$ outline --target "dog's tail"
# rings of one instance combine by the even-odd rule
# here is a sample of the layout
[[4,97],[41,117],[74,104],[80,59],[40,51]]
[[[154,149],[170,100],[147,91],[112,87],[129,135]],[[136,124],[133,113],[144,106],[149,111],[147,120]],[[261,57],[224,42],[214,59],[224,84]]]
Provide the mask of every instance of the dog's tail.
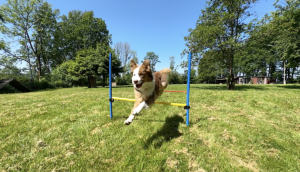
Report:
[[165,68],[166,69],[161,69],[163,70],[159,71],[161,75],[161,82],[164,89],[167,87],[168,83],[168,74],[171,73],[171,69]]

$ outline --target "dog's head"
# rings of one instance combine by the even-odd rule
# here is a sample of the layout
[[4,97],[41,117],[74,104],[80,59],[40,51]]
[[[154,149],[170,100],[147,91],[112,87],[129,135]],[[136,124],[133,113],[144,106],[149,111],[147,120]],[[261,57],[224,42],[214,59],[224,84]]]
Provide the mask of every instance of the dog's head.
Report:
[[149,60],[145,60],[141,66],[138,66],[132,59],[130,65],[131,66],[132,82],[132,83],[136,89],[140,89],[143,85],[144,83],[148,82],[152,82],[153,80],[153,75],[150,67],[150,63]]

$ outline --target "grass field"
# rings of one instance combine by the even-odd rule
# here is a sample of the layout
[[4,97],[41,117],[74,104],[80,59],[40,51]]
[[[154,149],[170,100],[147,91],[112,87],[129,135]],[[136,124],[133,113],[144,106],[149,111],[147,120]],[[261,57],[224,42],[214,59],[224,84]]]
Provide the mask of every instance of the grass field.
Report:
[[[190,106],[190,126],[185,126],[185,110],[181,107],[156,105],[150,109],[142,111],[128,127],[122,123],[127,118],[133,106],[133,102],[115,101],[113,107],[114,119],[109,119],[108,88],[101,88],[89,89],[80,87],[76,88],[52,90],[28,93],[8,94],[0,94],[0,171],[281,171],[300,171],[300,85],[238,85],[236,91],[227,91],[225,85],[191,85]],[[185,93],[165,93],[158,101],[185,103]],[[132,86],[113,88],[113,96],[128,98],[134,98]],[[167,90],[185,90],[187,85],[170,85]]]

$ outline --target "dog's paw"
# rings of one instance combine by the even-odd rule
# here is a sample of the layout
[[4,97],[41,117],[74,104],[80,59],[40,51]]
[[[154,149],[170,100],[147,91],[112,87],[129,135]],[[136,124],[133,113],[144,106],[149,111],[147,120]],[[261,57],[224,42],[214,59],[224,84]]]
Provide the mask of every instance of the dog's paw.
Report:
[[130,115],[128,119],[124,121],[124,124],[129,125],[131,124],[134,118],[134,115]]
[[130,125],[132,121],[126,120],[124,122],[125,125]]

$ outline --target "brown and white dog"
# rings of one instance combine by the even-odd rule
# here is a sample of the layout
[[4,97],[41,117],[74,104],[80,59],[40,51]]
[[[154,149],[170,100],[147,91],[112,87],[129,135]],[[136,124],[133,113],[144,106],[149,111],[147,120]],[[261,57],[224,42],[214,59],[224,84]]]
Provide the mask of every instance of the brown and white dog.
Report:
[[156,99],[161,95],[168,84],[168,75],[171,71],[171,70],[167,68],[157,72],[153,73],[152,73],[149,60],[145,60],[141,66],[139,66],[132,60],[131,59],[131,64],[132,84],[134,85],[135,99],[135,103],[130,115],[128,119],[123,122],[127,125],[129,125],[133,120],[135,115],[137,115],[142,109],[146,109],[153,105]]

